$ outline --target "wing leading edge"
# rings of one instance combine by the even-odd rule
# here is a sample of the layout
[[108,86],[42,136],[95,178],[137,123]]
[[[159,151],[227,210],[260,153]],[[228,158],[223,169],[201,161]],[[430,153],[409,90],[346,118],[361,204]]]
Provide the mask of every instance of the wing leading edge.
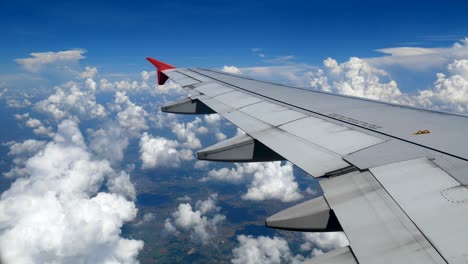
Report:
[[[266,220],[266,226],[291,230],[324,232],[343,230],[350,242],[350,247],[342,248],[328,253],[311,263],[422,263],[468,263],[467,246],[468,231],[464,226],[468,219],[468,191],[465,186],[468,182],[468,148],[463,148],[460,144],[468,131],[467,117],[401,106],[392,104],[289,87],[204,69],[182,69],[148,58],[158,69],[158,80],[161,85],[169,78],[191,94],[187,99],[163,107],[163,111],[187,114],[204,114],[217,113],[247,133],[244,137],[230,139],[198,152],[199,159],[240,162],[264,161],[286,159],[320,180],[324,195],[280,212]],[[420,130],[427,130],[431,133],[414,133]]]

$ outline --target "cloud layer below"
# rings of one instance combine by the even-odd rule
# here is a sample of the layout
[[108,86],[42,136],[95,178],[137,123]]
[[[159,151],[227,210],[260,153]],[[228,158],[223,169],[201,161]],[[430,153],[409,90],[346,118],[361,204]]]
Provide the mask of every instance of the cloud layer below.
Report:
[[[124,263],[136,263],[136,256],[143,245],[143,241],[121,238],[121,226],[135,217],[137,211],[134,203],[135,191],[127,173],[116,173],[107,161],[96,159],[88,150],[77,124],[73,121],[66,120],[61,123],[53,140],[46,145],[38,152],[24,162],[23,176],[18,178],[7,191],[2,194],[0,201],[0,249],[4,263],[78,263],[82,262],[105,263],[119,262]],[[22,143],[22,149],[41,149],[42,143],[27,142]],[[12,147],[13,152],[25,152],[18,147]],[[109,192],[100,191],[104,185]]]

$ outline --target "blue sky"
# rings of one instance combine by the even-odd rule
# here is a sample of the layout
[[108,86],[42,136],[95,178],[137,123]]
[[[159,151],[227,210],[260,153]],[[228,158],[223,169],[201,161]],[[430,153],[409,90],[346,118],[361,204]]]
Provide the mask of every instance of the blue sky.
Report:
[[16,71],[15,58],[25,57],[32,52],[55,51],[79,48],[87,50],[87,64],[99,66],[102,72],[137,72],[146,65],[145,57],[150,55],[180,66],[221,67],[226,64],[242,67],[267,64],[251,52],[251,48],[262,48],[264,53],[271,57],[293,55],[297,61],[315,65],[321,64],[322,60],[330,56],[342,62],[352,56],[365,57],[378,56],[376,49],[399,46],[447,46],[466,35],[468,6],[466,1],[423,2],[395,1],[385,2],[373,1],[240,1],[102,1],[98,3],[91,1],[62,2],[12,1],[3,2],[0,9],[2,40],[0,44],[0,69],[4,72]]

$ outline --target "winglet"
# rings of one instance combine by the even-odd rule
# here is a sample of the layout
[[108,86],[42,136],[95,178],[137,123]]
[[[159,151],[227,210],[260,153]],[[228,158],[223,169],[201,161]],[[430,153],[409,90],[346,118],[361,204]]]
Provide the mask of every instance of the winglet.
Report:
[[168,64],[164,62],[157,60],[153,58],[147,57],[147,60],[157,68],[158,82],[159,85],[163,85],[166,81],[168,78],[169,77],[162,72],[162,71],[175,68],[177,67]]

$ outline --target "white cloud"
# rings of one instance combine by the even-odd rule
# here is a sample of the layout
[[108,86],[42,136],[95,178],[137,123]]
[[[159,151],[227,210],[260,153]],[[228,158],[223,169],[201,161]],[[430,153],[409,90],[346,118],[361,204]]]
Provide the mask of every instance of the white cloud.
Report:
[[195,168],[198,169],[205,169],[209,166],[210,162],[208,161],[201,160],[197,160],[194,165]]
[[205,122],[207,122],[209,124],[215,124],[219,123],[220,119],[221,121],[221,116],[218,114],[209,114],[211,115],[206,115],[203,117]]
[[37,135],[42,135],[51,137],[53,136],[52,127],[45,127],[40,120],[33,118],[29,118],[25,123],[27,127],[33,128],[33,133]]
[[234,66],[223,66],[223,67],[222,71],[233,74],[241,74],[241,70],[238,68]]
[[55,93],[51,95],[46,99],[39,101],[36,105],[36,109],[53,117],[57,120],[61,120],[68,117],[77,116],[83,118],[102,118],[107,116],[104,107],[96,102],[95,94],[92,86],[72,81],[55,88]]
[[278,56],[271,59],[268,59],[264,61],[270,63],[275,64],[291,64],[292,62],[295,58],[293,55],[287,55],[283,56]]
[[378,49],[379,52],[393,56],[415,56],[431,54],[438,53],[442,51],[443,51],[443,49],[437,48],[432,48],[412,47],[393,47],[395,48],[390,48]]
[[172,224],[171,219],[167,218],[166,220],[165,218],[164,229],[164,230],[170,234],[178,234],[180,233],[174,225]]
[[299,191],[298,185],[294,178],[292,165],[289,162],[282,166],[280,161],[276,162],[250,163],[236,163],[233,169],[224,168],[217,170],[211,170],[208,174],[208,176],[201,179],[201,181],[210,181],[208,180],[222,181],[236,183],[248,182],[247,186],[248,188],[247,192],[242,197],[242,199],[259,201],[272,199],[287,202],[294,201],[303,198]]
[[31,101],[30,101],[27,99],[8,99],[6,102],[8,107],[13,108],[24,108],[29,106],[32,105]]
[[405,97],[399,89],[396,82],[392,80],[385,82],[381,80],[382,76],[388,78],[388,74],[384,71],[373,67],[363,60],[352,56],[349,61],[339,64],[333,59],[329,58],[324,61],[325,71],[318,71],[312,75],[312,79],[310,82],[310,86],[324,91],[379,100],[401,103],[405,103]]
[[[349,61],[339,64],[334,60],[329,58],[324,61],[325,70],[319,70],[312,75],[310,86],[320,90],[384,101],[401,104],[451,112],[459,112],[464,113],[468,112],[468,60],[455,60],[446,66],[446,74],[442,73],[438,73],[433,88],[419,90],[416,94],[409,94],[401,92],[396,82],[390,78],[386,72],[374,67],[364,60],[357,58],[351,58]],[[391,80],[385,81],[380,80],[382,77]]]
[[[127,185],[117,189],[118,182],[131,186],[131,182],[121,179],[128,177],[113,171],[107,161],[96,159],[89,153],[76,123],[66,119],[60,125],[53,141],[47,144],[44,149],[27,160],[24,167],[26,176],[17,179],[1,196],[0,205],[0,245],[2,261],[6,263],[65,263],[69,262],[118,263],[137,263],[136,257],[143,245],[143,241],[121,238],[121,226],[135,217],[137,211],[134,203],[124,197],[132,196]],[[106,182],[110,193],[98,192]]]
[[[390,56],[370,58],[360,58],[352,57],[347,62],[339,63],[333,59],[329,58],[324,61],[322,69],[307,65],[295,64],[284,66],[241,68],[242,74],[258,78],[263,78],[273,81],[301,86],[307,86],[324,91],[385,101],[406,105],[428,108],[438,110],[461,112],[467,112],[465,90],[468,76],[466,59],[468,55],[468,38],[466,38],[447,48],[400,47],[377,50]],[[403,67],[409,75],[418,71],[432,73],[436,70],[440,72],[436,76],[433,88],[421,89],[415,94],[408,94],[401,91],[397,83],[388,72],[393,70],[393,66]]]
[[224,133],[220,132],[218,132],[215,134],[216,140],[220,142],[225,140],[227,137]]
[[227,137],[222,131],[221,133],[221,116],[218,114],[209,114],[211,115],[206,115],[204,116],[204,120],[210,128],[210,132],[211,130],[214,134],[216,138],[216,140],[220,142],[221,141],[225,140]]
[[111,193],[120,195],[121,196],[125,197],[130,200],[135,200],[136,196],[136,191],[134,186],[132,182],[131,183],[130,175],[123,171],[119,172],[121,173],[116,173],[107,179],[106,186]]
[[83,54],[87,51],[79,49],[73,49],[75,50],[70,50],[55,52],[38,52],[30,54],[32,58],[19,58],[14,61],[23,66],[27,70],[33,72],[37,72],[41,70],[45,66],[53,64],[62,63],[75,63],[84,58]]
[[314,189],[310,187],[309,187],[304,191],[307,193],[311,195],[317,195],[319,193],[319,189]]
[[258,201],[270,199],[277,199],[283,202],[291,202],[302,198],[302,196],[299,192],[297,183],[294,178],[292,165],[288,162],[283,167],[280,162],[268,162],[261,164],[264,166],[259,166],[253,176],[253,180],[249,185],[247,193],[242,196],[243,199],[250,200],[256,200]]
[[274,66],[256,67],[240,68],[240,70],[243,75],[255,78],[267,80],[273,82],[283,83],[285,84],[299,86],[303,87],[308,86],[311,79],[312,71],[317,69],[317,67],[304,64],[290,64],[283,66]]
[[144,71],[143,70],[140,74],[141,77],[143,81],[148,81],[150,78],[150,74],[151,76],[150,72]]
[[85,69],[85,71],[81,73],[81,78],[86,79],[93,79],[95,75],[96,75],[98,71],[96,67],[92,67],[86,66]]
[[294,263],[301,263],[305,260],[301,255],[293,256],[287,242],[285,239],[277,237],[269,238],[271,237],[260,236],[256,238],[251,236],[239,235],[237,238],[240,245],[232,250],[233,258],[231,262],[235,264],[252,264],[263,263],[267,264]]
[[154,111],[149,117],[150,122],[151,120],[152,126],[153,126],[159,129],[170,127],[174,122],[178,122],[178,118],[176,114],[168,113],[164,113],[162,112],[160,107],[158,107],[156,111]]
[[8,94],[9,89],[7,88],[3,88],[3,89],[0,93],[0,100],[7,92]]
[[7,155],[13,156],[16,158],[12,161],[17,165],[24,165],[24,162],[30,157],[35,154],[45,146],[46,142],[32,139],[27,139],[29,140],[26,140],[21,143],[15,143],[9,146],[10,150]]
[[113,83],[108,80],[104,78],[99,81],[100,85],[99,86],[100,91],[105,92],[110,92],[114,91],[115,87],[114,83]]
[[178,123],[176,122],[172,123],[172,131],[182,143],[184,147],[192,149],[201,148],[201,143],[196,134],[203,134],[207,132],[207,128],[200,126],[202,121],[200,118],[196,117],[194,121],[186,123]]
[[301,246],[301,251],[312,251],[312,256],[325,253],[332,250],[349,245],[347,238],[344,233],[340,232],[325,232],[321,233],[302,233],[305,241]]
[[6,172],[3,174],[6,178],[10,178],[27,176],[27,171],[23,168],[27,160],[43,149],[47,142],[32,139],[28,139],[23,142],[19,143],[14,141],[9,147],[10,151],[9,150],[8,155],[13,157],[13,162],[14,166],[12,167],[10,171]]
[[414,71],[425,71],[433,68],[437,68],[457,59],[464,59],[468,57],[468,38],[466,38],[449,47],[441,48],[404,47],[395,47],[376,50],[389,55],[386,56],[364,59],[375,67],[386,67],[397,66]]
[[183,160],[193,160],[193,154],[192,150],[180,148],[180,143],[174,140],[170,140],[162,137],[153,137],[145,132],[140,139],[140,158],[142,162],[142,169],[148,169],[160,167],[178,167]]
[[217,194],[211,194],[207,200],[202,201],[200,200],[196,202],[194,208],[188,203],[180,204],[172,215],[172,219],[166,219],[165,224],[165,230],[170,233],[189,232],[192,239],[206,244],[215,235],[218,224],[226,219],[224,215],[219,214],[220,208],[216,206]]
[[419,105],[428,108],[439,110],[461,112],[468,112],[468,60],[456,60],[447,66],[448,76],[439,72],[437,75],[437,80],[435,81],[433,89],[421,90],[415,99]]
[[113,164],[117,164],[123,160],[124,156],[124,152],[128,146],[129,142],[129,137],[124,129],[116,122],[108,122],[101,128],[95,130],[89,129],[87,131],[90,137],[90,141],[89,146],[91,150],[99,156],[108,160]]
[[[227,169],[229,168],[222,168],[218,170],[212,169],[214,170],[209,171],[208,176],[201,179],[202,182],[212,180],[217,181],[221,181],[233,183],[240,183],[246,181],[250,176],[256,172],[259,166],[262,166],[261,163],[235,163],[235,168]],[[204,165],[199,165],[202,166]]]
[[164,85],[154,85],[152,90],[152,95],[155,96],[162,94],[179,94],[185,91],[177,84],[169,79]]
[[153,222],[156,218],[154,214],[149,212],[148,213],[144,213],[140,221],[137,222],[132,225],[138,226],[149,223]]
[[148,115],[146,111],[142,107],[137,105],[130,101],[128,97],[126,96],[125,92],[116,92],[115,97],[115,102],[121,106],[123,110],[117,114],[117,119],[121,127],[127,130],[129,134],[134,137],[140,134],[140,132],[149,128],[145,119]]
[[115,92],[117,91],[131,93],[139,93],[143,92],[152,96],[167,95],[176,95],[184,91],[180,86],[170,80],[163,85],[158,85],[156,80],[157,76],[156,71],[143,71],[139,73],[140,80],[123,80],[111,81],[107,78],[103,78],[98,81],[99,85],[96,84],[96,87],[99,87],[99,91],[104,92]]
[[273,238],[262,236],[257,237],[241,235],[237,236],[239,246],[233,249],[233,259],[230,261],[235,264],[240,263],[301,263],[315,256],[335,249],[339,247],[350,245],[345,235],[340,232],[332,232],[330,233],[303,233],[304,242],[299,248],[306,253],[306,257],[300,254],[295,255],[292,253],[286,240],[280,237],[273,237]]
[[182,197],[177,198],[178,201],[191,201],[191,197],[187,196],[189,195],[185,195]]

